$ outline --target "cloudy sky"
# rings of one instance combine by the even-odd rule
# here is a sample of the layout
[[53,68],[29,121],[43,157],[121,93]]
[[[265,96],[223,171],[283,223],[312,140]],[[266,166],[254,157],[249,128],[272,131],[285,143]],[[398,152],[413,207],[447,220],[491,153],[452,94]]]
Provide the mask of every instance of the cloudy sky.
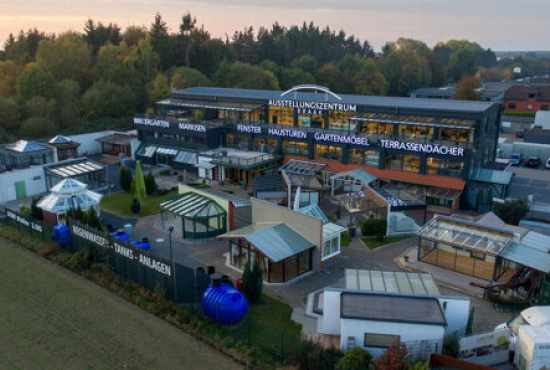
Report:
[[81,31],[85,21],[89,18],[107,23],[114,22],[123,28],[129,25],[150,25],[156,12],[160,12],[172,29],[177,29],[182,15],[189,11],[217,38],[252,25],[256,30],[259,26],[269,26],[276,21],[285,26],[312,21],[321,26],[327,25],[335,29],[343,29],[348,33],[369,41],[378,50],[386,41],[405,36],[426,41],[431,47],[435,42],[453,39],[466,39],[479,42],[483,47],[490,47],[494,50],[550,50],[550,23],[547,18],[550,13],[550,0],[330,0],[195,0],[191,1],[157,0],[0,0],[0,39],[2,44],[10,32],[15,33],[33,27],[49,32],[60,32],[70,30]]

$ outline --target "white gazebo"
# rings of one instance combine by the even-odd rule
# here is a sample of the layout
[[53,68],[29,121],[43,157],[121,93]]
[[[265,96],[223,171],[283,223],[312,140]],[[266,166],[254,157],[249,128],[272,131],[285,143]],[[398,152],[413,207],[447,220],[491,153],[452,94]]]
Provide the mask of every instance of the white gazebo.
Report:
[[97,208],[103,196],[103,195],[87,189],[87,185],[71,178],[68,178],[63,180],[50,189],[52,191],[38,202],[37,207],[43,209],[44,219],[45,223],[56,224],[60,217],[64,217],[71,208],[75,209],[79,207],[84,211],[91,207]]

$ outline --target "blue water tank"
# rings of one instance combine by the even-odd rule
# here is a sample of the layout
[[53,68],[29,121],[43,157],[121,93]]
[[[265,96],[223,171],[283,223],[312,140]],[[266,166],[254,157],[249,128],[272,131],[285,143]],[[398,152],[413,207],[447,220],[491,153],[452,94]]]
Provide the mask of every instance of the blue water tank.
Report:
[[248,304],[246,299],[241,292],[225,284],[217,286],[210,284],[203,294],[202,297],[202,302],[203,312],[209,317],[223,324],[230,325],[236,324],[242,320],[247,312]]
[[132,245],[143,250],[148,251],[150,250],[150,243],[148,239],[147,238],[143,238],[140,242],[139,240],[137,241],[131,242],[131,246]]
[[126,232],[122,230],[119,230],[115,232],[109,234],[110,237],[112,237],[116,238],[125,242],[130,242],[130,240],[129,236]]
[[60,223],[59,223],[54,226],[52,233],[52,240],[58,243],[63,247],[67,247],[70,244],[71,238],[70,230],[68,226],[64,224]]

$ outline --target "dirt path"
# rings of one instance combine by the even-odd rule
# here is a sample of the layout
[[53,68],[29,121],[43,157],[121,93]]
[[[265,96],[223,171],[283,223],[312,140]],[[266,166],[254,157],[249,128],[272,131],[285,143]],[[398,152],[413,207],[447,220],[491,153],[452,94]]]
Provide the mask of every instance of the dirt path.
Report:
[[240,367],[234,362],[168,324],[89,282],[51,263],[0,238],[0,369],[34,368],[59,369],[80,369],[84,368],[103,369],[129,368],[134,369],[236,369]]

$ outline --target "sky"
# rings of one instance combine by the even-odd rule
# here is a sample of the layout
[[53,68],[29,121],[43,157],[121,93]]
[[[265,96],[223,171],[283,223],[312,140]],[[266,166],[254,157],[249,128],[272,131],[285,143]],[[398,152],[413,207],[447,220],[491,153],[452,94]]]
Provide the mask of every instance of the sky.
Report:
[[312,22],[322,27],[327,25],[333,29],[345,31],[363,40],[368,40],[378,52],[385,41],[394,41],[401,36],[421,40],[432,46],[437,42],[453,39],[465,39],[477,42],[484,47],[499,51],[550,50],[550,23],[547,18],[550,11],[550,0],[329,0],[162,0],[0,0],[0,46],[4,43],[10,32],[16,34],[22,29],[37,28],[42,31],[59,33],[67,30],[82,31],[84,23],[88,18],[105,23],[116,23],[123,29],[129,25],[148,26],[153,22],[155,12],[159,12],[172,30],[177,30],[183,14],[189,11],[214,37],[231,36],[235,31],[251,25],[256,31],[261,25],[268,28],[276,21],[285,26]]

